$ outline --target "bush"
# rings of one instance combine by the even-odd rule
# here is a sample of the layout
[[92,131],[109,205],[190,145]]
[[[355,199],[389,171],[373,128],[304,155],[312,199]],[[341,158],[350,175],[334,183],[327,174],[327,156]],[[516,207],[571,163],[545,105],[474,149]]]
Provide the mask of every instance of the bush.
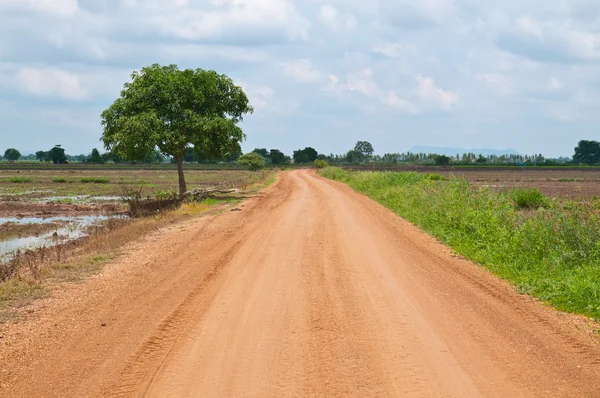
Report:
[[314,164],[315,168],[319,169],[323,169],[330,166],[327,160],[318,159],[314,161]]
[[250,152],[242,156],[238,159],[237,164],[248,167],[249,171],[257,171],[265,167],[265,158],[258,154],[254,152]]
[[102,184],[109,183],[109,180],[104,178],[86,177],[80,179],[80,181],[83,183],[93,183]]
[[522,188],[516,188],[511,194],[511,198],[512,198],[517,209],[535,209],[544,208],[549,206],[549,201],[547,197],[540,191],[536,188],[530,188],[526,189]]
[[53,182],[56,183],[66,183],[69,181],[66,178],[62,177],[57,177],[53,179]]
[[27,183],[32,182],[31,178],[23,177],[11,177],[9,180],[10,182],[15,183]]

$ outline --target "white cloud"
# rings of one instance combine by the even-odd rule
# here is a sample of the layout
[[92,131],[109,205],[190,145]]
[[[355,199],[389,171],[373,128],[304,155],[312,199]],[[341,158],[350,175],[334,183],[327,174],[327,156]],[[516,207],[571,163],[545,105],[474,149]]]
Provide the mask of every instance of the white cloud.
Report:
[[79,9],[77,0],[3,0],[0,4],[0,9],[28,10],[61,17],[71,17],[75,15]]
[[300,60],[296,61],[284,62],[280,64],[280,68],[284,76],[290,77],[298,81],[306,83],[312,83],[319,82],[322,78],[321,73],[313,68],[309,60]]
[[343,28],[348,29],[352,29],[356,28],[357,24],[356,18],[351,13],[345,13],[341,12],[331,4],[321,6],[319,14],[319,20],[325,25],[331,29],[336,30]]
[[384,90],[375,82],[371,68],[367,68],[356,72],[347,74],[344,82],[340,82],[340,78],[334,75],[330,75],[327,90],[341,94],[349,92],[357,92],[362,94],[368,98],[410,114],[414,114],[418,113],[418,109],[413,104],[407,100],[398,96],[396,92],[388,92]]
[[72,100],[80,100],[88,97],[88,92],[81,84],[80,78],[77,76],[58,69],[42,69],[27,68],[19,70],[17,78],[21,88],[25,91],[36,96],[55,97]]
[[406,112],[410,114],[415,114],[419,111],[414,105],[407,100],[399,97],[396,93],[390,92],[387,97],[384,98],[384,102],[388,105],[392,107],[397,108]]
[[210,7],[185,3],[168,12],[152,7],[137,9],[138,3],[134,2],[133,9],[141,13],[148,12],[151,16],[147,22],[148,28],[153,27],[159,30],[162,34],[188,40],[219,40],[234,37],[242,41],[257,35],[264,39],[272,35],[271,40],[282,34],[286,40],[307,40],[309,36],[308,30],[311,24],[297,13],[294,3],[290,0],[219,0],[212,2],[213,6]]
[[501,74],[489,73],[482,73],[477,76],[477,80],[486,84],[496,89],[505,94],[512,92],[513,90],[510,83],[507,78],[507,77]]
[[544,35],[543,37],[542,31],[539,25],[528,17],[519,17],[517,20],[517,25],[523,32],[531,34],[536,37],[540,40],[544,40]]
[[254,107],[256,115],[289,115],[297,112],[299,106],[296,100],[285,98],[278,96],[275,90],[271,87],[267,85],[257,84],[251,84],[243,82],[240,85],[246,93],[250,103]]
[[372,51],[375,53],[380,53],[391,58],[398,58],[404,55],[415,55],[417,52],[417,46],[411,43],[407,44],[401,43],[388,43],[380,45],[374,47]]
[[431,78],[424,77],[423,75],[418,75],[417,79],[419,87],[418,88],[418,94],[421,99],[440,103],[444,108],[449,109],[453,104],[457,102],[458,96],[454,92],[450,91],[446,91],[436,86],[434,80]]

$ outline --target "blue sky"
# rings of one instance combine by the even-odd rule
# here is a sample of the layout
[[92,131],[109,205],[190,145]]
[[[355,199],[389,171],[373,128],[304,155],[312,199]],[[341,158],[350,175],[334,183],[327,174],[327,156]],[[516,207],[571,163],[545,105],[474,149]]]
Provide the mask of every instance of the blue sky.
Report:
[[4,0],[0,1],[0,148],[16,147],[25,153],[63,144],[69,154],[89,153],[93,147],[100,147],[100,113],[115,100],[132,71],[153,63],[218,70],[245,88],[256,111],[241,124],[249,138],[242,146],[248,151],[255,147],[278,148],[287,153],[309,145],[324,153],[340,153],[351,148],[358,139],[371,141],[377,153],[406,151],[415,145],[463,147],[512,148],[522,153],[540,152],[548,156],[571,155],[579,139],[600,139],[600,2],[593,0],[434,0],[426,1],[303,0]]

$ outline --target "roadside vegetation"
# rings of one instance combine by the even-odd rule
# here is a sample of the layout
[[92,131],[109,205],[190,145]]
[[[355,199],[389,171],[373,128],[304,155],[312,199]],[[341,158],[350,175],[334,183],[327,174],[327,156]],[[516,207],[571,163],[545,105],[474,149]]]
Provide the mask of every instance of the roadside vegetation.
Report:
[[365,194],[426,231],[454,249],[458,253],[485,266],[501,277],[513,282],[521,292],[532,295],[561,309],[600,319],[600,201],[583,202],[579,201],[551,199],[535,189],[518,189],[500,192],[470,185],[465,179],[444,177],[434,174],[387,172],[348,171],[331,167],[320,170],[321,176],[346,183],[354,189]]

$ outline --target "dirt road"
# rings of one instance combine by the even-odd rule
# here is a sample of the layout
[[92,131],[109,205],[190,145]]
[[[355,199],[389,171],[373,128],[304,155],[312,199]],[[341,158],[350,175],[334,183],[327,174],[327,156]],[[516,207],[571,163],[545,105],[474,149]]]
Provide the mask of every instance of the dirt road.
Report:
[[132,247],[124,257],[96,277],[44,303],[28,321],[9,328],[0,343],[0,395],[20,397],[69,396],[229,397],[319,396],[504,397],[600,397],[600,346],[584,320],[555,312],[518,293],[477,266],[452,255],[445,247],[383,208],[341,184],[325,180],[306,170],[282,173],[276,183],[237,211],[192,221],[154,235]]

